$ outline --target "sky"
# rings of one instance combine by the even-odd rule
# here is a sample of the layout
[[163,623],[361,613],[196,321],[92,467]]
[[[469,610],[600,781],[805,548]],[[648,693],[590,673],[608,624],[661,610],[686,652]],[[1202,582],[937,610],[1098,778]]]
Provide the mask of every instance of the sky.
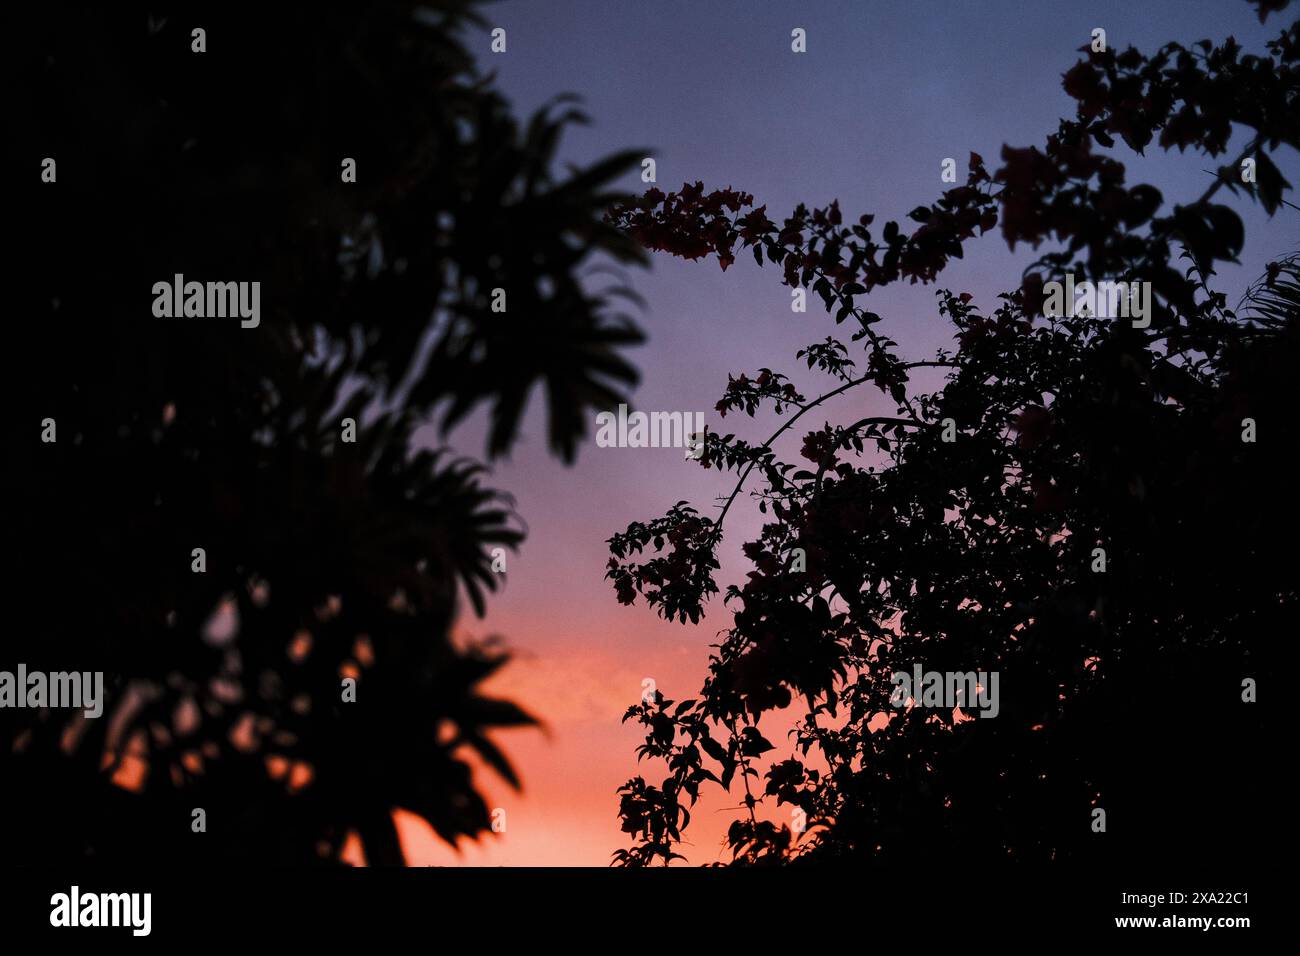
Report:
[[[506,0],[483,8],[490,27],[506,29],[507,52],[492,54],[487,31],[472,33],[470,43],[522,116],[564,92],[580,94],[593,124],[569,131],[559,161],[586,164],[617,150],[643,147],[656,160],[657,186],[669,192],[687,181],[748,191],[778,223],[800,202],[818,207],[838,198],[846,219],[873,212],[881,223],[939,197],[942,159],[954,157],[962,179],[971,150],[996,169],[1001,146],[1038,145],[1073,109],[1059,82],[1097,26],[1105,29],[1109,46],[1152,52],[1166,42],[1235,36],[1248,52],[1260,52],[1285,22],[1274,17],[1263,27],[1245,0],[1158,0],[1079,3],[1075,0],[820,0],[793,4],[774,0]],[[493,463],[493,484],[511,493],[529,534],[483,620],[464,613],[457,628],[464,637],[502,636],[517,656],[484,690],[516,700],[544,721],[547,730],[515,730],[496,735],[524,780],[521,794],[480,766],[474,778],[491,807],[504,809],[505,831],[452,850],[411,814],[397,815],[409,862],[416,865],[606,866],[614,849],[630,845],[619,829],[617,787],[639,772],[657,786],[666,774],[662,765],[636,762],[637,726],[618,722],[649,677],[672,700],[697,696],[711,649],[730,619],[716,598],[698,627],[663,622],[641,603],[622,608],[604,577],[608,537],[635,520],[650,520],[684,498],[709,515],[733,485],[717,472],[684,460],[680,449],[599,448],[589,441],[570,468],[548,456],[541,410],[535,399],[512,457]],[[642,374],[633,407],[651,411],[703,412],[707,423],[760,443],[777,427],[773,418],[719,420],[712,410],[731,374],[767,367],[786,372],[807,395],[820,394],[822,382],[795,363],[794,351],[835,332],[833,321],[811,297],[807,314],[793,314],[778,272],[742,257],[724,274],[714,262],[683,262],[656,254],[651,269],[627,276],[647,302],[638,319],[649,341],[629,356]],[[913,360],[951,343],[951,332],[935,310],[934,286],[890,286],[861,299]],[[1016,287],[1031,254],[990,232],[944,273],[941,284],[993,311],[998,292]],[[1225,269],[1219,282],[1232,303],[1269,260],[1297,247],[1295,212],[1285,209],[1271,222],[1240,199],[1225,198],[1246,221],[1245,267]],[[1159,151],[1141,159],[1120,147],[1130,183],[1151,182],[1170,200],[1190,201],[1210,183],[1210,161]],[[700,802],[683,849],[691,865],[728,859],[721,842],[740,797],[714,791]],[[738,546],[758,528],[758,513],[738,498],[722,548],[721,588],[744,577]],[[807,425],[894,411],[875,391],[852,391]],[[474,420],[449,436],[455,450],[476,458],[484,452],[482,420]],[[779,719],[768,714],[761,726],[782,760],[792,755]],[[1293,183],[1300,166],[1292,153],[1276,158]],[[806,30],[807,53],[791,52],[791,30]],[[619,185],[635,193],[647,188],[634,173]]]

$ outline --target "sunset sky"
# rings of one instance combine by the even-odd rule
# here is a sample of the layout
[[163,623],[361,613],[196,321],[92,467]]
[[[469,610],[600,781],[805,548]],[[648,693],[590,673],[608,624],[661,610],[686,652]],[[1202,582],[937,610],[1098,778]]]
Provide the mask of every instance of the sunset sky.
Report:
[[[563,92],[579,93],[594,123],[569,133],[560,160],[585,163],[620,149],[643,146],[657,161],[657,185],[668,192],[689,181],[750,191],[778,223],[800,202],[821,206],[837,198],[847,218],[870,211],[883,223],[939,196],[941,160],[953,156],[963,179],[971,150],[997,168],[1001,145],[1038,145],[1072,107],[1059,82],[1096,26],[1106,29],[1109,46],[1153,50],[1164,43],[1235,35],[1247,51],[1258,51],[1281,27],[1275,20],[1263,27],[1241,0],[1112,0],[1080,13],[1069,0],[933,3],[922,0],[825,0],[821,2],[556,0],[529,3],[508,1],[485,8],[492,25],[507,29],[508,52],[493,56],[486,31],[470,41],[521,115]],[[529,535],[483,620],[461,616],[462,635],[501,635],[518,656],[487,690],[517,700],[547,723],[547,733],[524,730],[497,735],[525,782],[522,795],[482,768],[476,778],[490,805],[506,809],[507,831],[453,851],[415,817],[400,818],[409,861],[416,865],[607,865],[612,851],[628,844],[618,828],[616,788],[638,771],[658,785],[664,768],[635,762],[638,728],[618,722],[649,676],[672,699],[696,697],[715,635],[730,621],[717,598],[699,627],[665,623],[643,605],[620,607],[604,575],[609,535],[686,499],[708,514],[732,482],[683,459],[681,449],[582,448],[575,466],[566,467],[547,453],[540,406],[534,401],[514,456],[494,465],[494,485],[513,494]],[[630,275],[647,304],[639,319],[650,341],[631,355],[643,374],[634,402],[642,410],[703,412],[711,430],[721,424],[712,409],[732,371],[784,370],[806,394],[819,394],[823,382],[795,364],[794,351],[833,332],[834,322],[810,299],[808,314],[793,315],[779,273],[742,256],[726,274],[711,262],[687,263],[656,255],[651,270]],[[906,355],[920,359],[951,340],[935,308],[934,287],[890,286],[869,299]],[[947,270],[942,284],[992,310],[997,292],[1015,287],[1030,255],[989,233]],[[1206,160],[1158,152],[1140,160],[1120,147],[1130,182],[1151,181],[1172,201],[1189,201],[1211,182]],[[699,806],[684,848],[692,865],[720,860],[722,836],[740,799],[712,789]],[[1268,220],[1244,202],[1225,196],[1247,223],[1243,262],[1261,264],[1295,247],[1294,218]],[[739,545],[757,528],[757,513],[742,500],[729,517],[720,585],[740,580]],[[825,413],[835,420],[894,410],[875,391],[849,393]],[[774,429],[771,418],[728,418],[723,429],[760,442]],[[453,447],[471,457],[483,455],[482,424],[476,421],[451,435]],[[1227,273],[1221,282],[1233,301],[1259,269]],[[791,749],[769,713],[762,726],[783,760]],[[791,53],[790,30],[806,29],[808,53]],[[626,189],[642,191],[638,176],[628,176]]]

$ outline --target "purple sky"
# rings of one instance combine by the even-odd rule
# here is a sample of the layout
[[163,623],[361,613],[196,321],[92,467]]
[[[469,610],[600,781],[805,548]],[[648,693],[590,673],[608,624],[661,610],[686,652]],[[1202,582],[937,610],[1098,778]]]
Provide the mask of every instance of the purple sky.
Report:
[[[979,152],[996,169],[1002,144],[1038,145],[1073,108],[1059,82],[1096,26],[1106,29],[1108,45],[1152,51],[1165,42],[1236,36],[1248,52],[1259,52],[1286,22],[1274,16],[1264,27],[1244,0],[933,2],[722,0],[627,2],[621,0],[520,1],[487,5],[486,18],[509,32],[506,54],[489,54],[487,33],[471,38],[521,114],[566,91],[580,94],[594,124],[573,130],[561,147],[561,160],[585,163],[622,148],[646,146],[657,161],[658,187],[671,192],[686,180],[750,191],[778,223],[800,202],[821,206],[838,197],[847,220],[869,211],[882,223],[938,198],[941,160],[954,156],[963,180],[969,151]],[[416,861],[603,865],[618,845],[615,787],[639,771],[658,784],[663,769],[635,764],[636,730],[618,725],[622,710],[638,700],[641,677],[654,676],[668,697],[696,696],[714,634],[729,623],[719,600],[697,629],[659,622],[642,604],[621,609],[603,578],[608,535],[686,498],[707,513],[732,484],[667,449],[582,449],[576,466],[567,469],[549,457],[536,400],[512,459],[496,464],[494,483],[513,494],[530,533],[485,621],[461,620],[469,634],[501,633],[523,657],[499,685],[549,721],[552,738],[524,731],[504,736],[505,749],[517,757],[527,791],[521,799],[486,774],[478,782],[510,815],[505,835],[457,859],[435,849],[411,830]],[[759,269],[744,255],[724,275],[714,262],[686,263],[656,255],[652,270],[630,277],[649,306],[639,319],[650,342],[631,354],[643,377],[633,401],[642,410],[705,411],[708,424],[759,442],[774,429],[773,418],[719,420],[711,410],[731,373],[767,366],[788,373],[811,398],[825,382],[795,366],[794,351],[836,330],[814,296],[805,315],[790,313],[790,294],[774,268]],[[881,314],[904,355],[918,360],[951,341],[951,330],[937,315],[933,286],[883,288],[860,303]],[[1013,256],[999,235],[988,234],[945,272],[941,285],[970,293],[990,312],[998,292],[1015,287],[1030,256],[1023,244]],[[1246,219],[1245,269],[1225,270],[1220,283],[1232,302],[1266,262],[1296,247],[1296,212],[1285,209],[1270,223],[1241,200],[1224,197]],[[1169,200],[1188,201],[1210,184],[1209,161],[1155,151],[1142,160],[1120,147],[1130,183],[1153,182]],[[739,578],[738,546],[757,525],[757,513],[739,500],[724,543],[722,585]],[[727,799],[708,803],[690,853],[692,864],[716,859]],[[807,424],[893,411],[892,404],[866,389],[849,393]],[[452,434],[454,446],[477,458],[483,450],[481,421]],[[791,53],[790,30],[806,29],[808,53]],[[1293,154],[1276,157],[1293,183],[1300,168]],[[623,184],[633,192],[645,188],[634,174]],[[770,732],[780,760],[789,748]]]

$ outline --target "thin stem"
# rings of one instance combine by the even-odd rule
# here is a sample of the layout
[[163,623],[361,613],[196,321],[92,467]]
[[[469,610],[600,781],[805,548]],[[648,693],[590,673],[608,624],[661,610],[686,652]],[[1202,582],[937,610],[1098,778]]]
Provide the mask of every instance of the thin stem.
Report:
[[[791,417],[756,450],[760,451],[769,449],[773,442],[807,412],[831,398],[841,394],[858,385],[871,379],[870,375],[852,380],[837,388],[800,407],[800,411]],[[731,506],[757,462],[757,457],[748,464],[724,505],[715,525],[714,538],[720,535],[723,522]],[[877,417],[863,420],[851,427],[855,428],[870,423],[913,425],[924,427],[926,423],[916,418],[911,420],[887,417]],[[904,369],[922,366],[956,365],[950,362],[931,361],[905,364]]]

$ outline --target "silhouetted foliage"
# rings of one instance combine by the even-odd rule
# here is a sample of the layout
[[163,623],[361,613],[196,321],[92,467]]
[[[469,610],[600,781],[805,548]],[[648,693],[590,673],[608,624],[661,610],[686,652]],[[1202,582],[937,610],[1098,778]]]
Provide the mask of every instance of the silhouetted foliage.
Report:
[[[337,862],[349,831],[358,832],[370,863],[402,862],[391,811],[412,810],[449,842],[487,829],[490,811],[472,785],[467,747],[515,785],[517,779],[487,732],[533,722],[516,704],[483,696],[477,686],[507,659],[494,641],[465,646],[451,636],[461,589],[478,612],[498,580],[490,554],[523,538],[507,497],[483,486],[482,466],[419,447],[414,430],[433,419],[446,431],[478,407],[490,411],[489,455],[509,451],[533,387],[545,389],[550,447],[569,461],[593,409],[617,405],[636,376],[623,354],[641,335],[617,308],[621,287],[589,292],[583,270],[596,262],[640,263],[641,248],[603,219],[632,152],[559,175],[553,159],[564,129],[584,117],[564,98],[521,123],[465,46],[465,28],[481,24],[468,2],[441,0],[353,5],[278,4],[258,6],[44,5],[12,24],[24,94],[9,153],[19,157],[21,282],[31,299],[10,324],[9,354],[21,377],[6,444],[17,486],[9,505],[20,566],[9,608],[32,614],[8,629],[1,669],[106,671],[108,699],[103,719],[83,720],[79,711],[0,711],[0,803],[6,858],[18,861],[238,858],[285,862]],[[242,329],[237,319],[153,318],[151,287],[180,273],[188,280],[262,282],[261,325]],[[358,677],[357,703],[341,703],[341,678]],[[191,808],[207,810],[207,834],[191,834]],[[40,183],[40,161],[57,158],[57,183]],[[57,421],[57,443],[39,441],[43,418]],[[207,53],[191,52],[193,27],[206,30]],[[206,549],[207,573],[191,571],[192,549]],[[356,160],[356,183],[340,182],[344,157]],[[341,441],[343,418],[358,422],[356,443]],[[507,312],[491,311],[493,289],[507,290]]]
[[[716,519],[679,502],[665,517],[613,536],[608,574],[623,604],[641,596],[665,618],[697,622],[711,593],[724,519],[749,476],[767,524],[743,549],[754,569],[724,596],[733,615],[698,700],[654,700],[627,710],[648,732],[638,756],[666,760],[669,774],[657,788],[638,776],[621,788],[623,829],[636,839],[614,862],[631,867],[672,860],[701,786],[743,784],[743,808],[727,839],[737,864],[846,860],[929,866],[960,881],[991,860],[1228,860],[1265,840],[1261,804],[1284,756],[1265,747],[1261,710],[1242,700],[1243,680],[1269,674],[1267,653],[1297,628],[1294,371],[1300,358],[1300,259],[1275,262],[1237,310],[1211,287],[1216,262],[1235,261],[1243,245],[1243,221],[1215,198],[1227,189],[1277,214],[1290,187],[1271,157],[1281,147],[1300,148],[1300,31],[1293,23],[1259,56],[1243,55],[1235,41],[1086,54],[1063,78],[1078,111],[1039,147],[1005,148],[996,171],[972,153],[967,181],[876,233],[870,214],[848,224],[836,203],[812,211],[801,205],[779,226],[744,192],[687,185],[671,195],[653,189],[613,218],[649,248],[729,266],[745,250],[819,296],[852,341],[829,338],[797,354],[834,384],[810,401],[773,370],[730,377],[718,413],[793,412],[762,445],[710,433],[703,465],[740,476]],[[895,282],[934,282],[965,244],[998,227],[1009,245],[1048,246],[989,315],[967,294],[938,291],[938,311],[954,328],[955,345],[927,361],[907,362],[864,304],[866,292]],[[1152,185],[1125,185],[1126,167],[1107,152],[1120,139],[1140,154],[1154,146],[1223,156],[1235,126],[1248,140],[1196,198],[1170,209]],[[893,672],[917,663],[932,671],[999,671],[1002,711],[992,720],[951,709],[891,706]],[[1070,274],[1085,281],[1150,281],[1153,291],[1150,327],[1097,316],[1044,317],[1044,284]],[[897,414],[814,427],[822,403],[866,383],[895,402]],[[790,750],[769,742],[757,728],[764,713],[797,706]],[[779,456],[773,442],[798,422],[807,428],[797,462]],[[796,807],[807,815],[804,835],[782,822]],[[940,386],[927,392],[911,384],[921,366]],[[1107,832],[1092,832],[1094,807],[1107,810]],[[1242,182],[1242,159],[1256,161],[1255,184]],[[1245,418],[1256,420],[1258,442],[1242,442]],[[1094,571],[1094,548],[1107,554],[1105,573]]]

